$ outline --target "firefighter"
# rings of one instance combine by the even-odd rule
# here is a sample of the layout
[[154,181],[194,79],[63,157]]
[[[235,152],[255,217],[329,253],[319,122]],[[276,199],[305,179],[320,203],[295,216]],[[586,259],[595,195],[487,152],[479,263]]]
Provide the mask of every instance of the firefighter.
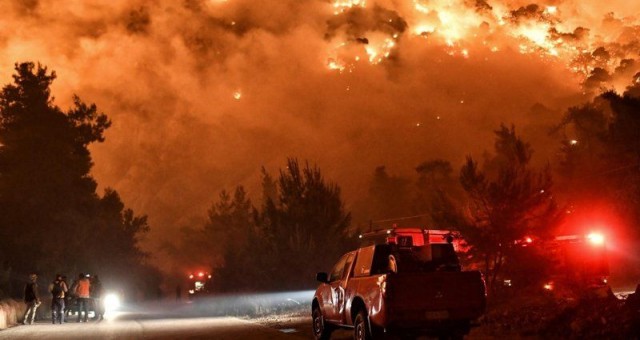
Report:
[[[90,291],[91,284],[88,275],[80,274],[76,285],[75,292],[77,299],[78,317],[77,322],[88,322],[89,305],[91,296]],[[82,317],[82,312],[84,312],[84,317]]]

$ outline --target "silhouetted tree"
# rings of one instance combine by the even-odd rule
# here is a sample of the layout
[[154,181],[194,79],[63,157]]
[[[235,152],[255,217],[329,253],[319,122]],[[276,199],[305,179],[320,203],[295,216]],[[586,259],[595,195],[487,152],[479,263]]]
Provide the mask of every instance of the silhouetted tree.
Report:
[[[640,171],[640,97],[637,90],[640,83],[636,82],[622,95],[610,91],[602,94],[589,103],[569,109],[557,131],[563,131],[566,137],[562,145],[562,158],[560,164],[561,186],[571,208],[571,220],[576,228],[593,228],[596,222],[601,232],[617,238],[616,242],[621,249],[626,249],[619,254],[633,251],[640,239]],[[623,266],[632,270],[624,269],[624,275],[629,275],[636,279],[640,274],[637,261],[628,257],[614,259]],[[612,266],[612,270],[617,271],[619,266]]]
[[495,156],[484,165],[490,171],[481,171],[475,161],[469,156],[461,170],[460,181],[468,197],[466,214],[467,222],[462,225],[462,231],[473,252],[484,259],[484,270],[491,288],[495,287],[496,280],[507,260],[514,250],[514,241],[521,240],[527,236],[547,237],[549,229],[559,216],[550,191],[552,182],[549,168],[539,171],[532,170],[529,164],[532,153],[531,146],[517,137],[514,127],[508,128],[503,125],[496,131]]
[[263,204],[260,210],[252,209],[242,190],[236,193],[234,202],[240,208],[237,215],[246,226],[243,230],[242,240],[244,246],[232,247],[225,252],[224,261],[225,265],[217,271],[217,278],[222,281],[219,285],[223,291],[237,291],[282,290],[307,288],[315,285],[314,278],[316,272],[328,270],[335,260],[352,245],[352,238],[348,233],[350,215],[344,211],[339,189],[337,185],[325,182],[320,170],[307,164],[302,168],[296,159],[288,159],[286,168],[281,171],[276,183],[263,168]]
[[411,202],[413,197],[413,193],[410,186],[411,180],[398,176],[393,176],[388,174],[385,166],[377,166],[369,187],[369,192],[370,216],[368,216],[370,220],[384,220],[404,217],[413,214]]
[[443,227],[442,223],[447,223],[441,219],[436,215],[442,215],[444,207],[442,205],[446,201],[450,202],[452,198],[460,199],[461,191],[460,184],[455,177],[452,176],[453,169],[449,161],[439,159],[435,159],[421,163],[416,169],[418,176],[416,187],[416,194],[413,206],[415,214],[423,214],[427,213],[431,215],[431,223],[438,228]]
[[[89,174],[93,164],[88,147],[91,143],[104,141],[104,132],[111,124],[106,115],[98,112],[95,105],[87,105],[75,96],[72,108],[65,113],[53,103],[49,87],[56,77],[55,72],[48,72],[46,68],[32,63],[16,64],[13,83],[4,86],[0,95],[0,261],[4,270],[19,276],[34,270],[48,276],[63,271],[76,273],[81,270],[109,270],[97,264],[105,264],[115,269],[119,265],[141,264],[143,254],[137,246],[138,237],[149,229],[145,217],[138,217],[130,210],[126,210],[115,191],[107,190],[102,198],[96,194],[97,183]],[[13,289],[13,294],[19,295],[19,284]],[[5,284],[15,283],[10,277]],[[108,256],[112,261],[100,261]]]
[[351,237],[348,233],[350,214],[345,213],[339,187],[331,183],[326,183],[319,168],[306,165],[301,168],[297,159],[288,159],[286,168],[280,171],[278,182],[278,202],[267,200],[261,221],[262,235],[272,242],[273,252],[268,255],[276,260],[269,269],[272,276],[278,278],[281,283],[269,288],[278,289],[311,287],[314,283],[315,272],[328,270],[333,263],[350,245]]
[[246,289],[246,283],[251,274],[246,271],[254,269],[246,262],[246,256],[251,256],[248,243],[250,236],[255,230],[255,209],[248,198],[245,189],[239,185],[235,190],[233,200],[224,190],[220,196],[220,202],[214,205],[209,212],[209,220],[204,229],[204,234],[212,246],[207,249],[214,250],[221,254],[221,260],[215,270],[217,289],[227,291],[239,288]]

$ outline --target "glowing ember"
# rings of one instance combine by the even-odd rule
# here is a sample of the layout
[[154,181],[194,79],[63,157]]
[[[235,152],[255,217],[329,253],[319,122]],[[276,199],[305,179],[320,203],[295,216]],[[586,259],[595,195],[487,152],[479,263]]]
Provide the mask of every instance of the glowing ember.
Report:
[[335,59],[331,58],[328,60],[327,67],[331,70],[337,70],[341,72],[344,71],[345,67],[345,65],[341,62]]

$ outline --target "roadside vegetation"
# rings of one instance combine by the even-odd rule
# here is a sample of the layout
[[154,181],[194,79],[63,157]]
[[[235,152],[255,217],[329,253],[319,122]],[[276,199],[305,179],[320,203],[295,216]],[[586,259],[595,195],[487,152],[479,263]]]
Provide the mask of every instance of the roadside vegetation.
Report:
[[0,93],[0,297],[22,297],[28,273],[37,273],[43,286],[58,273],[65,273],[71,280],[80,273],[100,274],[107,284],[118,282],[118,288],[135,296],[143,296],[149,292],[156,293],[160,278],[156,269],[146,264],[147,254],[139,247],[139,240],[149,229],[146,216],[141,216],[127,208],[116,191],[107,187],[100,195],[97,191],[97,184],[90,173],[93,163],[89,149],[90,144],[104,142],[104,132],[111,126],[111,121],[92,104],[87,104],[75,96],[73,106],[65,111],[56,105],[51,93],[51,86],[57,75],[42,65],[28,62],[16,64],[12,83],[5,85]]

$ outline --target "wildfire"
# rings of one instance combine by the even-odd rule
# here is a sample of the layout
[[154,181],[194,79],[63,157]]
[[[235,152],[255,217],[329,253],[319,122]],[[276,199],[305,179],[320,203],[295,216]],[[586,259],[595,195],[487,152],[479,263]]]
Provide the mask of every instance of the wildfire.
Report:
[[333,2],[334,12],[334,14],[337,15],[346,11],[352,8],[357,7],[364,8],[366,4],[366,0],[337,0]]
[[421,25],[417,25],[413,30],[416,35],[426,36],[435,32],[435,28],[433,26],[426,24],[419,24]]
[[327,65],[327,67],[331,70],[339,70],[337,71],[342,72],[345,70],[346,66],[340,61],[333,58],[329,58]]
[[429,8],[419,0],[414,0],[414,5],[416,10],[423,13],[429,13]]
[[377,64],[381,62],[390,56],[391,52],[396,45],[396,42],[391,38],[384,38],[379,43],[369,41],[371,42],[366,45],[365,49],[368,56],[369,62],[372,64]]
[[[330,70],[352,71],[360,57],[374,65],[383,63],[392,55],[403,39],[423,38],[426,44],[434,44],[442,46],[445,52],[453,57],[468,58],[476,49],[483,48],[488,52],[515,50],[523,54],[534,54],[566,64],[567,68],[586,77],[597,67],[613,72],[624,60],[637,58],[637,51],[623,51],[624,47],[615,41],[623,32],[624,27],[634,27],[640,32],[640,19],[629,17],[617,20],[610,14],[609,22],[618,22],[599,34],[593,33],[591,29],[581,26],[583,22],[562,13],[576,13],[559,5],[515,7],[506,3],[471,2],[463,0],[407,0],[396,2],[394,9],[401,21],[406,22],[406,27],[399,29],[392,24],[398,21],[380,14],[380,5],[367,7],[366,0],[333,0],[334,15],[347,15],[353,10],[371,10],[367,28],[345,27],[336,39],[340,46],[330,51],[327,66]],[[344,17],[345,25],[355,25],[364,12],[354,12],[354,16]],[[604,49],[603,57],[596,53],[597,47]],[[370,24],[370,20],[379,20],[379,24]],[[608,45],[613,52],[607,52]]]

